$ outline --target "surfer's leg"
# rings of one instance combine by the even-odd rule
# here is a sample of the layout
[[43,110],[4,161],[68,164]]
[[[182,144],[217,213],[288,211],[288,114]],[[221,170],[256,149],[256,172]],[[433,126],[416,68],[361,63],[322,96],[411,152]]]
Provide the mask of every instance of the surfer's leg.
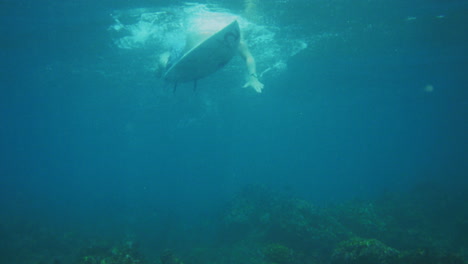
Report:
[[259,0],[244,0],[244,16],[248,19],[254,21],[260,20],[259,19],[258,8],[257,8]]
[[159,56],[158,63],[156,67],[156,76],[159,78],[161,78],[166,70],[167,64],[170,56],[170,52],[164,52]]

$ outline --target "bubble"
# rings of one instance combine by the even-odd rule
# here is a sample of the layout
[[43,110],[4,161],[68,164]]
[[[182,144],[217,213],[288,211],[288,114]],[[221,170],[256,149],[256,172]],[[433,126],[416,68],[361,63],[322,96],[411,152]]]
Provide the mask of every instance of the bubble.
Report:
[[424,87],[424,91],[427,93],[432,93],[434,90],[434,86],[430,84],[428,84]]

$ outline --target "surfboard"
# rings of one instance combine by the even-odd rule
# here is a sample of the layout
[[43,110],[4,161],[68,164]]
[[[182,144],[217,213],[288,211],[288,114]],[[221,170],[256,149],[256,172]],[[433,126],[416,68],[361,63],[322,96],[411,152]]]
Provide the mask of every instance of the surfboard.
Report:
[[234,21],[199,44],[187,52],[167,70],[163,78],[168,81],[177,83],[182,82],[196,81],[213,73],[220,69],[229,62],[237,51],[240,40],[240,29],[237,21]]

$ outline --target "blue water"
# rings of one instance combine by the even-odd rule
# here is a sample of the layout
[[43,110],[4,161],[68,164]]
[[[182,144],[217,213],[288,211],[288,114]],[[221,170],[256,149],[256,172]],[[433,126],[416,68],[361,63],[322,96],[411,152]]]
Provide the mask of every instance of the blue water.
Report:
[[[154,8],[182,5],[181,1],[43,1],[8,0],[0,2],[0,217],[2,230],[46,227],[52,233],[76,232],[91,237],[120,238],[128,236],[146,245],[162,232],[179,234],[220,208],[246,185],[257,184],[302,198],[319,205],[352,199],[373,197],[385,192],[406,190],[419,183],[430,181],[456,189],[466,189],[468,162],[468,62],[467,1],[449,1],[317,0],[264,1],[260,4],[262,23],[278,30],[279,35],[307,41],[307,48],[287,58],[287,68],[261,77],[266,89],[260,94],[243,87],[242,60],[232,60],[229,68],[198,82],[198,89],[194,92],[191,84],[180,85],[175,93],[154,76],[150,70],[157,52],[147,48],[131,50],[121,49],[115,45],[116,36],[108,28],[114,24],[111,14],[117,10],[128,10],[141,7]],[[223,0],[217,5],[241,14],[243,1]],[[268,67],[257,61],[260,73]],[[181,228],[168,231],[170,224]]]

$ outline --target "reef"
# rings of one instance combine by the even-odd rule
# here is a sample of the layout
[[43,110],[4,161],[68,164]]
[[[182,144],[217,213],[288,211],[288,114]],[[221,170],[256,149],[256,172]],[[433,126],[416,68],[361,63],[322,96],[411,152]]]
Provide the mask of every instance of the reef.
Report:
[[[53,264],[65,263],[88,264],[144,264],[148,263],[169,264],[204,264],[208,263],[223,264],[239,263],[260,264],[444,264],[466,264],[468,253],[468,215],[467,194],[462,192],[444,191],[433,186],[422,185],[407,193],[388,193],[371,200],[352,200],[336,204],[317,206],[310,202],[291,195],[275,191],[263,186],[252,185],[245,188],[211,218],[203,218],[203,224],[184,229],[172,222],[170,226],[160,223],[162,232],[149,232],[152,243],[146,241],[146,251],[142,250],[131,241],[121,242],[109,241],[99,243],[73,233],[55,233],[48,229],[16,227],[22,232],[11,233],[13,222],[0,229],[4,241],[2,263],[30,263]],[[150,258],[140,252],[155,253]],[[176,247],[171,250],[163,250],[172,245]],[[164,233],[165,229],[172,231]]]
[[368,239],[354,238],[349,240],[341,242],[334,251],[332,257],[331,264],[371,264],[375,263],[386,264],[392,264],[396,263],[399,255],[399,251],[390,247],[375,239]]
[[83,248],[81,253],[79,255],[77,263],[80,264],[145,264],[147,263],[131,241],[126,242],[116,246],[99,245]]
[[266,246],[263,249],[264,258],[267,263],[276,264],[294,264],[299,262],[297,257],[294,251],[291,249],[283,245],[279,244],[270,244]]
[[244,190],[231,202],[230,209],[225,214],[222,234],[231,238],[231,242],[244,243],[247,238],[259,244],[273,243],[262,257],[265,263],[282,263],[289,264],[295,262],[291,256],[301,256],[303,263],[380,263],[384,264],[403,263],[464,263],[468,250],[468,237],[455,231],[467,230],[467,208],[459,194],[450,197],[426,186],[419,187],[409,194],[386,194],[375,200],[357,200],[321,207],[315,206],[307,201],[272,191],[262,186],[250,186]]

